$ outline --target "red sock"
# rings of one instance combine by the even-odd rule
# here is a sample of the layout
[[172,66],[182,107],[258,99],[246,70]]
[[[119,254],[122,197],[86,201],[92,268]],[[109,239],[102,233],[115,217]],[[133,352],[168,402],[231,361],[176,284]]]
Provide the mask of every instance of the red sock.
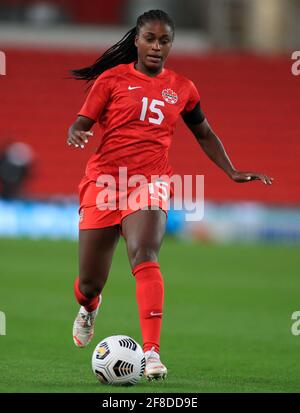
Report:
[[153,347],[155,347],[155,351],[159,353],[160,343],[160,335],[162,322],[162,318],[164,295],[164,286],[159,264],[156,262],[147,261],[139,264],[132,270],[132,274],[136,277],[136,297],[139,311],[140,323],[142,332],[143,344],[143,348],[144,352],[149,350]]
[[98,296],[91,298],[86,297],[79,289],[79,277],[77,277],[74,283],[74,292],[77,302],[82,306],[89,312],[96,310],[99,303],[99,296]]

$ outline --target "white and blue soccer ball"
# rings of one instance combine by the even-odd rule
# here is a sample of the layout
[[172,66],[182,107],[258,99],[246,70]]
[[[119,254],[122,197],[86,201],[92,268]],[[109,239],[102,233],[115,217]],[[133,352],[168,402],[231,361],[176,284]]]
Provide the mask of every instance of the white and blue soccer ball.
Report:
[[135,340],[128,336],[122,335],[115,335],[106,338],[97,344],[92,356],[92,368],[94,373],[99,381],[104,384],[127,385],[134,385],[142,378],[145,368],[145,358],[144,353],[140,345]]

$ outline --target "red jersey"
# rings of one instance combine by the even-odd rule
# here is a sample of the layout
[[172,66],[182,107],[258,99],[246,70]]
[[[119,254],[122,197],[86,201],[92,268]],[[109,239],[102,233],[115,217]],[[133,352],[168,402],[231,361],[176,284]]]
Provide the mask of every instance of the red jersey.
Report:
[[150,77],[134,69],[134,63],[119,65],[102,73],[95,81],[78,115],[87,117],[99,123],[102,134],[102,138],[96,153],[92,155],[87,164],[86,173],[87,179],[96,180],[102,174],[111,174],[117,178],[119,173],[119,167],[128,167],[128,176],[135,174],[141,174],[147,177],[154,175],[172,175],[172,169],[169,164],[168,153],[177,120],[180,115],[193,110],[195,106],[201,99],[193,82],[171,70],[163,69],[161,73],[154,77]]

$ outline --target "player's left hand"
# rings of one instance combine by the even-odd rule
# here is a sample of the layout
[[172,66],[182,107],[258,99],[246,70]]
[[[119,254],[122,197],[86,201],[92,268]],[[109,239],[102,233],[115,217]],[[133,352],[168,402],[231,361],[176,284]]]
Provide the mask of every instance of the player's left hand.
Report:
[[273,178],[266,175],[262,173],[250,172],[233,171],[230,175],[230,178],[234,181],[238,183],[242,183],[249,182],[255,180],[259,180],[263,182],[264,184],[268,185],[272,185],[273,181]]

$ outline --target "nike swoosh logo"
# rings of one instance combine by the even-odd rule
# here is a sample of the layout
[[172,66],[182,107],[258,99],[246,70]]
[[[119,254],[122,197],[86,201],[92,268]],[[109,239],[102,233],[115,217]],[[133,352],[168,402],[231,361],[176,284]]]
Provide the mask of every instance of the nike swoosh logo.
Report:
[[142,88],[140,86],[136,86],[132,87],[133,86],[128,86],[128,90],[134,90],[132,89]]
[[150,316],[158,316],[162,315],[162,313],[158,313],[151,311],[150,314]]

